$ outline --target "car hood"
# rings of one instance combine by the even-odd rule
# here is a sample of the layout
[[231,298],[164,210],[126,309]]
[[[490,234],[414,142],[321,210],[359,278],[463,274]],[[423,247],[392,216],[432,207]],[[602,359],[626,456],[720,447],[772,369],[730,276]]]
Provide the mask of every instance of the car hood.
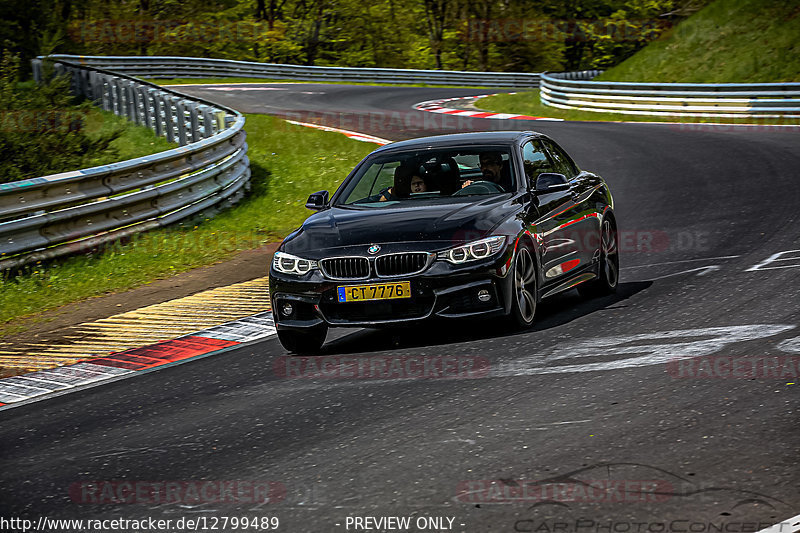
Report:
[[[405,243],[404,249],[431,250],[444,249],[455,244],[476,240],[488,235],[500,224],[519,209],[519,204],[514,203],[510,194],[477,201],[473,199],[464,202],[416,206],[396,206],[376,208],[354,208],[334,207],[316,213],[307,219],[301,228],[287,238],[282,245],[282,250],[314,259],[329,254],[332,249],[344,249],[374,244],[388,245]],[[326,254],[320,252],[326,250]]]

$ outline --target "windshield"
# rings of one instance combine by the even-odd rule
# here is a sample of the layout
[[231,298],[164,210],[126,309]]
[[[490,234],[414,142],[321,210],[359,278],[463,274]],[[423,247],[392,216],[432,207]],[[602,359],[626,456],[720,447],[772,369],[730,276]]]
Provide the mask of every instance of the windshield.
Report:
[[335,205],[361,205],[369,207],[382,207],[413,202],[414,205],[436,202],[444,198],[479,195],[495,195],[513,191],[516,183],[510,159],[510,150],[506,147],[471,147],[442,150],[424,150],[391,154],[374,158],[362,167],[344,184],[344,188]]

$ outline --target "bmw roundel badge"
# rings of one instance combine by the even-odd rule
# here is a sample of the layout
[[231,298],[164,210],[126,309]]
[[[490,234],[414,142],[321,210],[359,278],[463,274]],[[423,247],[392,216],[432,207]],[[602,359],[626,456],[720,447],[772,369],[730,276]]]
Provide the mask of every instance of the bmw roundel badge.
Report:
[[375,245],[371,245],[368,249],[368,253],[373,254],[373,255],[379,252],[381,248],[380,245],[374,244]]

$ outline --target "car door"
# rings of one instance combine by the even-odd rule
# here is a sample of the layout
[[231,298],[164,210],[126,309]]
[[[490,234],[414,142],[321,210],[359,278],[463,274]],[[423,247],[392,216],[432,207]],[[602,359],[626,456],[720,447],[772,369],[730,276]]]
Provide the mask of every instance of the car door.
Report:
[[561,147],[551,140],[544,140],[543,143],[552,159],[558,172],[566,176],[570,184],[570,191],[574,206],[570,213],[570,220],[565,237],[572,241],[576,254],[576,258],[580,260],[579,266],[589,265],[600,248],[600,222],[595,209],[591,202],[592,188],[588,182],[582,175],[574,162]]
[[[544,284],[555,281],[578,266],[573,241],[566,235],[574,216],[575,206],[571,189],[541,194],[537,194],[538,209],[539,213],[532,222],[531,232],[535,234],[540,245],[542,266],[545,275]],[[523,169],[530,184],[535,187],[536,179],[541,173],[562,172],[543,145],[541,140],[531,140],[522,147]]]

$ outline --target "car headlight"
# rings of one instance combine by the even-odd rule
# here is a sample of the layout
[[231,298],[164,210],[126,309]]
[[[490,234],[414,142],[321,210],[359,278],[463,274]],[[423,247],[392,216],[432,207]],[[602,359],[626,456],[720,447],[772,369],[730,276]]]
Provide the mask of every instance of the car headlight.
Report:
[[275,252],[273,259],[273,266],[277,271],[285,274],[304,275],[312,270],[317,269],[317,262],[315,261],[302,258],[283,252]]
[[437,253],[437,259],[444,260],[454,264],[460,264],[468,262],[487,258],[497,253],[502,249],[506,239],[506,236],[496,236],[479,240],[443,251]]

